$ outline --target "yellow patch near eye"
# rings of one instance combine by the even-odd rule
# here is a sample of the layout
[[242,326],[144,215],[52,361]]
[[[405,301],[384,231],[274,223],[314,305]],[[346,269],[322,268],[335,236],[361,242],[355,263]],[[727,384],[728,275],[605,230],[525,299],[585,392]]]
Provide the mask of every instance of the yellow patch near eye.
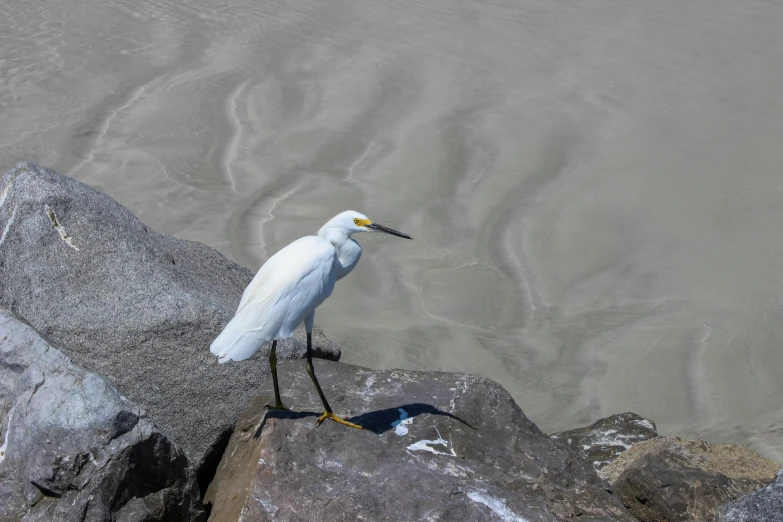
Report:
[[356,218],[352,221],[358,226],[367,226],[371,224],[371,220],[365,219]]

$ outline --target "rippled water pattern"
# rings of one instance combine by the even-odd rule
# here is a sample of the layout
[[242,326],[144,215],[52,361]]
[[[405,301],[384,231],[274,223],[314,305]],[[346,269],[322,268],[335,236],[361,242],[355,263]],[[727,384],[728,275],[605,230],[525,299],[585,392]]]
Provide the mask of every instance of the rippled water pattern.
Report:
[[156,229],[211,245],[255,270],[267,256],[299,236],[315,232],[327,218],[349,207],[416,237],[412,242],[386,236],[361,236],[364,258],[317,314],[316,321],[344,347],[344,361],[382,368],[444,369],[480,373],[506,385],[529,416],[547,431],[574,427],[608,414],[631,410],[656,420],[662,433],[744,443],[780,462],[783,451],[783,265],[783,3],[774,0],[614,1],[260,1],[0,0],[0,171],[23,159],[51,166],[106,191]]

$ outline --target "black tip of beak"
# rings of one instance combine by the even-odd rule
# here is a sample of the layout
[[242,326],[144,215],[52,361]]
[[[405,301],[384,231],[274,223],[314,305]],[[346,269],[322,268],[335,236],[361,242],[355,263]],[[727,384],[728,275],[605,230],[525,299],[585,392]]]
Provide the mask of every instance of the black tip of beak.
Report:
[[385,232],[395,236],[412,240],[413,238],[406,234],[401,232],[384,226],[377,223],[372,223],[369,225],[367,225],[368,228]]

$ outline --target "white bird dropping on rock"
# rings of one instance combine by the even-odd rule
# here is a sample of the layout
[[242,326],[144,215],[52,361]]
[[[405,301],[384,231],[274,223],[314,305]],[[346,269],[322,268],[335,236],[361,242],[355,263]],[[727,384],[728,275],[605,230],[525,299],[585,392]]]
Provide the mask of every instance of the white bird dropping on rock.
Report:
[[307,334],[307,369],[326,410],[316,423],[317,427],[326,417],[351,427],[361,428],[334,415],[318,383],[312,364],[311,336],[316,308],[330,296],[336,281],[347,275],[357,264],[362,252],[360,245],[350,236],[359,232],[383,232],[412,240],[408,235],[373,222],[361,213],[349,210],[341,213],[330,220],[319,230],[317,235],[300,238],[282,249],[267,260],[245,290],[235,315],[211,345],[210,352],[218,356],[219,363],[248,359],[267,342],[273,342],[269,357],[275,395],[275,405],[269,408],[285,409],[280,399],[276,368],[276,341],[292,336],[297,326],[304,320]]

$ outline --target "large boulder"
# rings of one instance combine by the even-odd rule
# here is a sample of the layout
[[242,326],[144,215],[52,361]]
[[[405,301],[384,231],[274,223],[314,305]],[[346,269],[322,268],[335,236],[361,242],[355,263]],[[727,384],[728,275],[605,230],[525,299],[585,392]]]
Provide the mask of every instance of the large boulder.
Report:
[[727,444],[714,444],[698,440],[684,440],[673,437],[659,437],[635,445],[618,456],[616,460],[599,471],[599,475],[608,480],[631,513],[642,522],[704,522],[717,520],[719,506],[768,484],[774,480],[778,465],[743,447]]
[[720,510],[718,522],[780,522],[783,518],[783,470],[779,470],[774,482],[764,488],[724,505]]
[[[263,352],[248,362],[218,365],[208,346],[231,317],[252,274],[205,245],[161,234],[149,229],[128,210],[104,194],[57,172],[27,162],[17,165],[0,180],[0,305],[17,312],[82,366],[100,375],[146,411],[151,419],[184,450],[198,470],[202,483],[214,468],[236,420],[259,385],[268,379],[268,366]],[[304,349],[301,332],[298,338],[279,345],[279,358],[302,356]],[[339,359],[339,349],[319,334],[314,340],[317,356]]]
[[654,422],[633,413],[628,412],[614,415],[601,419],[589,426],[552,434],[551,438],[556,441],[567,446],[577,452],[581,452],[587,461],[591,463],[597,471],[610,463],[620,454],[635,444],[658,436]]
[[296,412],[266,411],[263,406],[273,400],[272,387],[265,385],[241,417],[204,500],[213,504],[210,521],[311,520],[528,520],[633,521],[620,502],[605,491],[606,485],[585,461],[538,430],[500,385],[475,375],[406,371],[375,371],[345,364],[316,361],[316,374],[336,414],[365,427],[360,431],[328,420],[315,429],[314,421],[323,408],[301,360],[284,363],[279,373],[283,403]]
[[72,363],[68,357],[41,337],[32,327],[0,307],[0,417],[2,421],[2,445],[0,449],[0,521],[51,521],[198,521],[206,518],[200,499],[195,472],[184,453],[149,421],[145,412],[98,376]]

